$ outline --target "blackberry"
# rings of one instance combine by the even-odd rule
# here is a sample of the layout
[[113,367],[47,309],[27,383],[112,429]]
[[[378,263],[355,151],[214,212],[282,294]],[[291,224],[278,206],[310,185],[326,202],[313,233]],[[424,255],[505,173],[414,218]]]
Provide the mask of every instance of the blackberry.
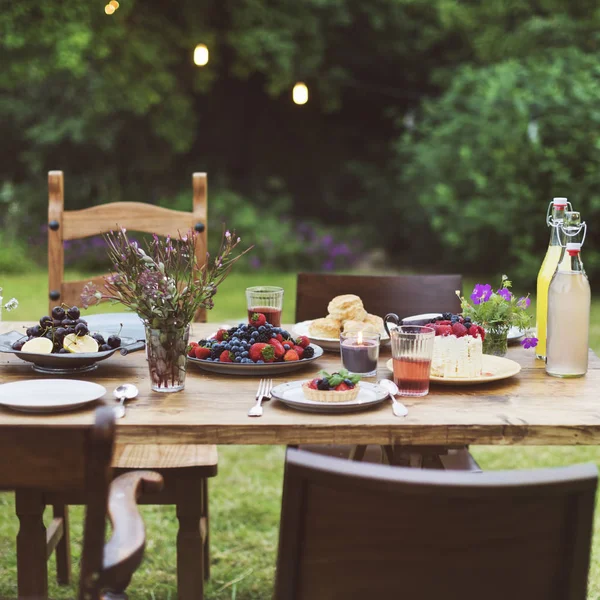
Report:
[[452,316],[452,314],[448,312],[444,312],[446,313],[442,313],[442,319],[445,320],[451,320]]
[[228,328],[227,332],[230,338],[235,335],[237,331],[237,327],[233,327],[229,329]]
[[329,381],[328,383],[327,379],[321,379],[317,384],[317,388],[320,390],[324,391],[328,391],[330,388]]
[[257,342],[262,343],[268,343],[269,339],[271,339],[271,337],[269,333],[263,332],[264,333],[259,333],[259,334],[256,339]]
[[314,355],[314,349],[312,346],[308,346],[304,349],[303,358],[312,358]]
[[218,345],[213,346],[211,350],[211,355],[210,355],[212,359],[218,358],[223,351],[225,351],[225,345],[221,344],[216,344]]
[[201,346],[205,346],[205,347],[209,345],[209,341],[205,339],[202,339],[197,343]]

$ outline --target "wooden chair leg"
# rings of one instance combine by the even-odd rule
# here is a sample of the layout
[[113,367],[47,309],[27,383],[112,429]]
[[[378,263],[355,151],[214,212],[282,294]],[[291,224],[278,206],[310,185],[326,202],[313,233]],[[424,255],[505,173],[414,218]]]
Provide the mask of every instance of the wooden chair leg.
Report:
[[202,478],[202,511],[204,526],[204,550],[203,554],[204,562],[203,569],[204,579],[207,580],[210,578],[210,528],[209,511],[208,478]]
[[70,545],[69,518],[68,505],[53,505],[53,512],[54,518],[61,518],[63,523],[63,534],[55,549],[56,556],[57,582],[61,585],[69,585],[71,578],[71,566]]
[[46,529],[43,520],[43,515],[45,506],[42,493],[34,490],[16,490],[15,495],[16,513],[21,523],[17,537],[17,568],[18,594],[19,598],[32,597],[39,599],[47,598],[48,592]]
[[203,575],[205,561],[204,554],[204,543],[201,532],[201,521],[203,514],[203,480],[196,477],[178,477],[176,492],[176,512],[179,523],[179,528],[177,538],[177,574],[178,600],[195,600],[203,598],[204,573]]

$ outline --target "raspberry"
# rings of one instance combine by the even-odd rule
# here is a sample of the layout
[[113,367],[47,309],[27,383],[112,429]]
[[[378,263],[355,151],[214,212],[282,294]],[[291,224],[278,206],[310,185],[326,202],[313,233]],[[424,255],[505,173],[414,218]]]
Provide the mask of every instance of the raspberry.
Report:
[[479,333],[478,326],[476,325],[471,325],[467,333],[473,337],[478,337]]
[[465,326],[463,324],[456,322],[452,327],[452,333],[457,337],[459,338],[464,336],[467,334],[467,330]]
[[438,325],[436,333],[438,335],[443,335],[441,336],[450,335],[452,332],[452,328],[449,324],[446,324],[442,325]]

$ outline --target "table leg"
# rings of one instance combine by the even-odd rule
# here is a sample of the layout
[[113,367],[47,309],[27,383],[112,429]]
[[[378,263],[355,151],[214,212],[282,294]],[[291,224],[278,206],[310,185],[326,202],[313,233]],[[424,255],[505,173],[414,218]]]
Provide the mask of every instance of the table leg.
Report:
[[45,506],[42,493],[35,490],[16,490],[15,495],[16,513],[21,523],[17,537],[17,569],[18,591],[19,598],[34,597],[39,600],[47,597],[48,591],[46,529],[43,520],[43,515]]
[[204,545],[201,532],[201,525],[203,502],[203,490],[202,479],[197,477],[181,478],[177,480],[176,501],[176,512],[179,523],[179,528],[177,538],[177,576],[178,600],[199,600],[203,599],[204,571]]
[[56,557],[57,580],[60,585],[67,585],[70,583],[71,573],[70,538],[70,528],[68,506],[63,504],[57,504],[53,505],[53,518],[61,518],[63,523],[63,534],[55,549]]

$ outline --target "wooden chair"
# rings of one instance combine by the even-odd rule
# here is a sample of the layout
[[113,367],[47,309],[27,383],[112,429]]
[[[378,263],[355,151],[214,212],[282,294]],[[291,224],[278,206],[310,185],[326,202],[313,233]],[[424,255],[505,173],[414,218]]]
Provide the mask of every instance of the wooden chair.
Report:
[[382,317],[391,312],[396,313],[401,318],[416,314],[435,312],[448,312],[459,313],[460,303],[455,290],[462,290],[462,275],[410,275],[388,276],[338,275],[318,273],[299,273],[297,279],[296,310],[296,322],[323,317],[327,314],[327,306],[333,297],[344,294],[354,294],[360,296],[368,312]]
[[[434,312],[450,312],[457,313],[461,310],[456,291],[462,291],[462,275],[404,275],[394,276],[338,275],[319,273],[299,273],[297,277],[296,308],[296,322],[323,317],[328,313],[327,306],[333,297],[344,294],[354,294],[360,296],[367,312],[383,317],[389,313],[395,313],[401,318],[413,315]],[[405,460],[416,466],[478,471],[479,467],[471,455],[464,449],[429,448],[425,454],[421,450],[413,452],[407,448]],[[391,460],[392,453],[390,448],[343,445],[302,445],[301,449],[336,457],[378,463]],[[400,453],[396,452],[396,460],[400,460]]]
[[[86,499],[86,511],[79,586],[79,600],[91,600],[101,598],[103,591],[110,591],[113,598],[117,596],[125,597],[124,592],[143,555],[145,543],[144,525],[136,506],[136,500],[142,491],[158,491],[163,483],[159,474],[148,471],[129,473],[113,480],[110,467],[115,432],[114,413],[109,407],[97,409],[94,424],[86,427],[53,428],[37,425],[18,429],[0,423],[0,490],[15,490],[17,514],[21,524],[16,544],[27,559],[18,563],[18,598],[34,597],[43,598],[47,596],[46,558],[60,536],[62,521],[55,517],[46,533],[42,517],[47,500],[46,494],[67,489],[80,494]],[[112,538],[105,544],[106,516],[112,521]]]
[[[163,475],[165,484],[161,493],[141,496],[140,503],[160,505],[175,505],[179,526],[177,538],[177,575],[179,600],[200,598],[203,592],[203,581],[209,577],[209,541],[208,478],[217,475],[218,458],[216,445],[186,445],[168,446],[142,445],[130,446],[117,444],[113,464],[116,475],[139,469],[151,469]],[[49,309],[61,302],[78,306],[83,287],[90,279],[64,282],[64,241],[83,238],[107,232],[119,225],[129,230],[174,237],[193,228],[199,235],[197,258],[199,266],[205,263],[207,248],[207,178],[205,173],[194,173],[192,177],[192,212],[177,211],[142,203],[128,202],[116,202],[73,211],[64,211],[64,180],[62,171],[50,171],[48,176],[49,190],[48,229]],[[57,578],[60,583],[68,583],[70,576],[70,559],[67,528],[66,542],[57,547]],[[63,515],[68,524],[67,505],[81,503],[81,498],[56,497],[55,514]],[[196,321],[206,321],[206,312],[202,310],[196,314]],[[102,276],[91,280],[102,286]]]
[[597,468],[593,464],[529,471],[490,472],[478,475],[414,470],[381,465],[361,464],[288,449],[284,481],[276,581],[275,600],[348,600],[406,598],[412,600],[507,600],[584,600],[586,596],[597,474]]

